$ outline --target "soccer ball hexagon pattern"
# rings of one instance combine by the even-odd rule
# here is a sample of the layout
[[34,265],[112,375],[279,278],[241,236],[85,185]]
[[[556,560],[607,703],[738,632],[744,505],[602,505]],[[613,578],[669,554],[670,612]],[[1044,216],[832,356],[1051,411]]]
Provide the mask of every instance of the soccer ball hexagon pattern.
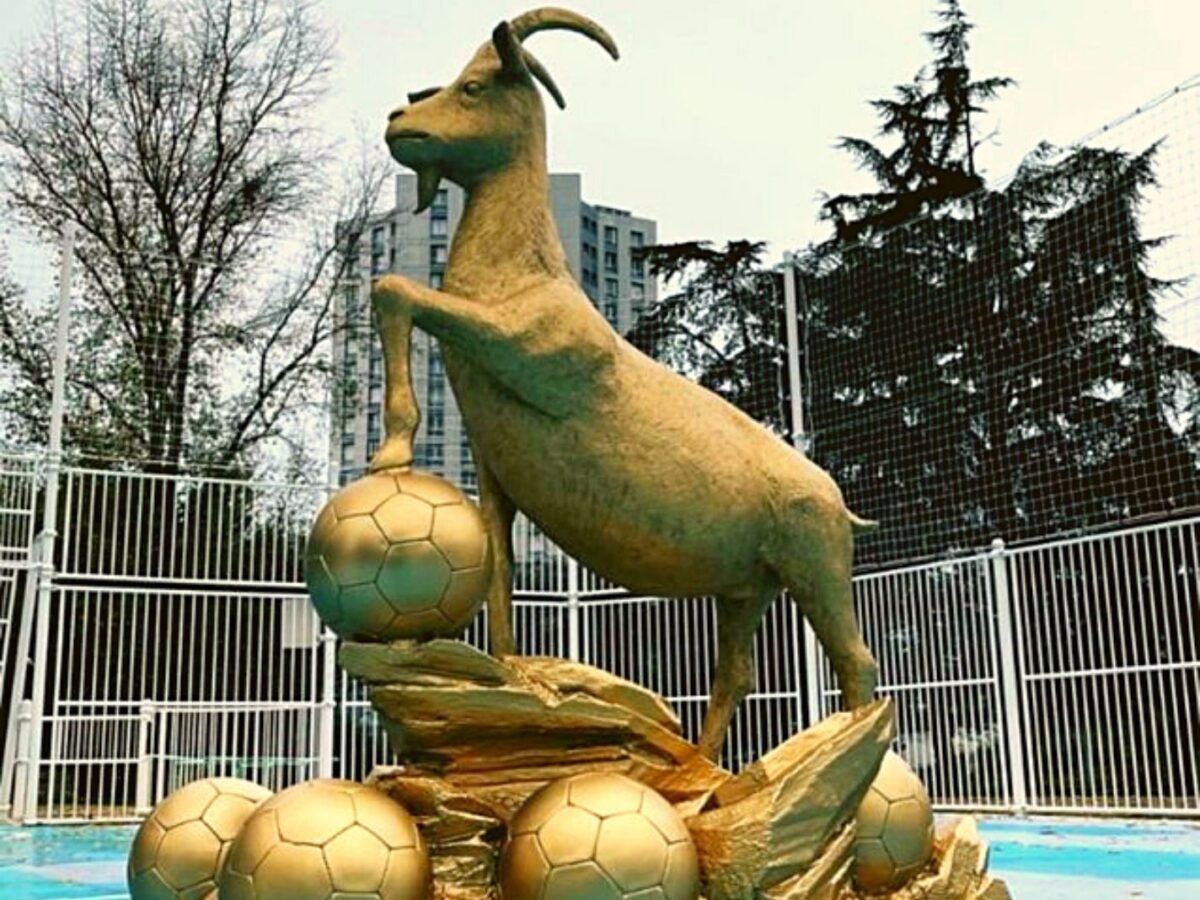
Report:
[[500,876],[501,897],[505,900],[693,900],[699,896],[699,868],[695,847],[684,823],[674,807],[653,789],[615,773],[590,773],[557,780],[532,795],[513,818],[501,859]]
[[236,835],[258,806],[272,795],[270,791],[251,782],[232,778],[210,778],[192,782],[177,790],[158,804],[137,830],[128,861],[127,877],[132,900],[204,900],[214,897],[220,868]]
[[487,588],[490,557],[489,538],[481,515],[475,505],[454,486],[432,474],[405,469],[371,473],[337,492],[320,512],[310,534],[305,557],[305,576],[310,596],[322,621],[343,638],[382,642],[397,639],[421,639],[460,633],[477,613]]
[[318,779],[297,785],[275,795],[252,815],[233,844],[219,878],[220,900],[425,900],[431,891],[431,870],[428,854],[415,824],[405,809],[380,791],[357,783],[333,779]]
[[890,751],[885,755],[876,777],[860,805],[856,815],[855,881],[863,891],[873,892],[902,887],[926,866],[932,853],[934,832],[930,798],[921,781],[901,757]]

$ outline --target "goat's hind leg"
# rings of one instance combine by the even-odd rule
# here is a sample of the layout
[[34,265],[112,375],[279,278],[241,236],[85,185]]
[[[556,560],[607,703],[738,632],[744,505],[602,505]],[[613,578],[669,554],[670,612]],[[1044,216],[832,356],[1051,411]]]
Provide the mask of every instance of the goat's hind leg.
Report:
[[845,707],[855,709],[873,701],[878,672],[876,661],[863,639],[854,613],[852,593],[852,533],[848,520],[834,519],[822,531],[822,540],[809,539],[791,547],[782,546],[777,556],[770,561],[812,627],[835,672]]
[[478,449],[473,447],[477,464],[480,494],[480,510],[485,522],[491,544],[491,570],[487,589],[488,633],[492,653],[497,656],[511,655],[517,652],[511,615],[512,603],[512,527],[516,512],[515,507],[479,454]]
[[716,671],[698,745],[701,752],[714,761],[719,758],[728,728],[740,703],[753,688],[754,680],[753,657],[753,640],[764,612],[778,594],[777,588],[772,587],[749,599],[715,597],[717,620],[717,648]]

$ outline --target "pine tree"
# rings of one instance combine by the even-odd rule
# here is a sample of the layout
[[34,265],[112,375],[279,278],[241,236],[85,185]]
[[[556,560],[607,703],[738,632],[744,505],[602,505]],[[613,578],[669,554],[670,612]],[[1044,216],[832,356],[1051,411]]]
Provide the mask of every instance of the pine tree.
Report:
[[756,420],[782,433],[787,429],[779,382],[784,356],[778,274],[763,268],[764,243],[738,239],[717,250],[707,242],[696,241],[645,247],[641,254],[652,274],[679,283],[679,288],[646,311],[626,336],[639,349],[730,401]]
[[808,253],[802,264],[810,378],[807,401],[814,454],[841,482],[853,507],[892,526],[864,546],[863,559],[918,557],[984,544],[996,535],[1015,540],[1200,504],[1195,432],[1180,428],[1180,400],[1197,381],[1196,353],[1168,345],[1158,328],[1157,299],[1171,287],[1148,274],[1146,261],[1156,242],[1139,233],[1138,207],[1153,178],[1154,146],[1137,153],[1083,148],[1066,152],[1040,146],[1005,188],[988,189],[977,165],[978,118],[1011,78],[973,79],[968,59],[970,24],[957,0],[942,0],[939,30],[926,34],[936,58],[890,99],[875,101],[882,136],[896,142],[890,150],[859,138],[842,138],[841,145],[876,178],[878,191],[832,197],[822,207],[837,235]]

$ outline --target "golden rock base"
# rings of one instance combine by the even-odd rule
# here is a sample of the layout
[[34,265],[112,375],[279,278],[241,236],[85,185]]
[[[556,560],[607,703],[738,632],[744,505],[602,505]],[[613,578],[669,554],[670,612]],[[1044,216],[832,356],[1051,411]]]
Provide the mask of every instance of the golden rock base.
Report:
[[[495,900],[498,856],[511,818],[533,792],[556,778],[596,771],[619,772],[655,788],[683,815],[698,851],[706,900],[851,900],[855,812],[893,736],[890,703],[881,700],[853,714],[840,713],[793,737],[736,776],[708,761],[685,739],[670,707],[658,695],[596,668],[559,659],[531,657],[492,658],[460,642],[443,640],[420,644],[342,644],[338,661],[348,672],[370,685],[370,699],[387,731],[399,765],[377,767],[368,781],[404,805],[417,820],[433,858],[435,896],[441,900]],[[894,900],[1005,900],[1008,891],[985,875],[986,851],[970,819],[939,836],[930,871],[893,896]]]

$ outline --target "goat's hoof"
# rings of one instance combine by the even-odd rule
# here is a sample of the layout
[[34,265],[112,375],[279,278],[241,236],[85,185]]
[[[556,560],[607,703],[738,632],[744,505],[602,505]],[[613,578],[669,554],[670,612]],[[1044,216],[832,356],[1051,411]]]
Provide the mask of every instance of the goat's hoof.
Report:
[[873,658],[860,660],[838,672],[838,681],[846,708],[850,710],[855,710],[867,705],[874,700],[878,673],[878,668]]
[[373,473],[396,468],[406,468],[411,467],[413,460],[411,445],[408,441],[384,441],[370,461],[369,471]]

